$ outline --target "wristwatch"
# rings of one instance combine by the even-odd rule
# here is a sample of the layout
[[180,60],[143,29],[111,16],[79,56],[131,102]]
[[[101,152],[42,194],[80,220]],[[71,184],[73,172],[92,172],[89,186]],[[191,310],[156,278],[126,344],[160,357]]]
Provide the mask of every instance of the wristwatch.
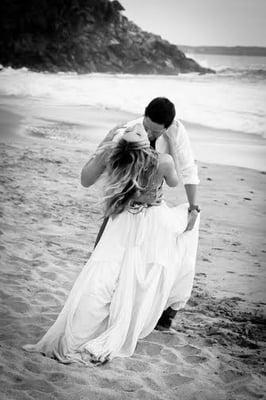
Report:
[[194,210],[196,210],[199,214],[200,212],[201,211],[199,206],[197,205],[190,205],[188,209],[188,211],[189,213]]

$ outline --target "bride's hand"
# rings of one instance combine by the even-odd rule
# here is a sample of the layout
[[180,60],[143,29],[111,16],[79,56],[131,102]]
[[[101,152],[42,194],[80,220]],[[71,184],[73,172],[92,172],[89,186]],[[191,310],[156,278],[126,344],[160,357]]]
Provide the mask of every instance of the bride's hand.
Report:
[[126,128],[126,123],[124,122],[125,123],[121,123],[116,126],[109,131],[105,138],[105,140],[109,140],[112,141],[115,136],[120,133],[121,133],[120,130],[122,128]]
[[164,135],[169,142],[174,141],[176,141],[178,130],[178,123],[175,121],[173,121],[173,122],[170,126],[165,132]]

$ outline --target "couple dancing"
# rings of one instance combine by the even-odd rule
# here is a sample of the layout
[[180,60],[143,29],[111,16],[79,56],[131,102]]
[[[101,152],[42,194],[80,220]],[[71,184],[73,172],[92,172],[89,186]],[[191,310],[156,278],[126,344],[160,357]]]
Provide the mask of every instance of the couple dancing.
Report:
[[[175,120],[175,107],[167,98],[156,98],[145,108],[145,116],[122,127],[123,135],[118,127],[111,130],[81,172],[81,184],[86,187],[93,185],[101,175],[105,174],[105,218],[97,238],[93,253],[76,280],[62,310],[54,323],[37,344],[22,346],[26,351],[42,353],[63,363],[77,362],[87,365],[91,363],[101,364],[117,356],[125,357],[133,354],[139,338],[143,338],[156,329],[169,329],[176,312],[185,305],[190,296],[192,289],[198,240],[199,216],[199,208],[196,204],[196,188],[199,181],[187,134],[182,124]],[[188,203],[169,208],[163,200],[163,184],[173,187],[177,185],[180,178],[185,186]]]

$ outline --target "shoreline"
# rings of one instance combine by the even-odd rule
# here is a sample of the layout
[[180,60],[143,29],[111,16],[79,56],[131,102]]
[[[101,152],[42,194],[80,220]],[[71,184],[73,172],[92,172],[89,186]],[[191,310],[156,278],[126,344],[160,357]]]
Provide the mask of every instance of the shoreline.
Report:
[[[19,136],[24,136],[25,140],[28,139],[27,128],[35,128],[35,132],[41,127],[56,125],[56,129],[60,129],[60,124],[62,124],[62,130],[69,127],[75,132],[77,143],[72,140],[72,146],[80,145],[80,142],[84,141],[84,145],[89,145],[93,149],[102,139],[108,130],[122,121],[127,121],[139,117],[139,115],[115,109],[86,106],[61,105],[45,104],[44,108],[42,104],[33,104],[30,111],[26,103],[26,112],[24,106],[17,104],[14,110],[10,111],[10,105],[0,104],[0,115],[5,125],[4,134],[5,140],[9,140],[6,131],[12,132],[16,131]],[[212,128],[206,127],[199,124],[192,123],[181,120],[184,124],[188,131],[195,157],[199,161],[205,163],[241,167],[261,171],[266,171],[266,141],[258,135]],[[15,139],[12,134],[12,140]],[[11,119],[15,117],[15,121]]]
[[190,135],[191,140],[196,156],[199,161],[215,164],[248,168],[260,171],[266,171],[266,141],[262,136],[243,132],[238,132],[209,127],[184,121],[184,123]]
[[[77,125],[44,120],[42,115],[38,129],[7,138],[1,135],[2,190],[3,216],[1,228],[1,304],[0,308],[2,344],[0,348],[2,363],[2,382],[3,400],[26,399],[56,399],[60,400],[97,398],[103,400],[175,400],[179,398],[185,400],[225,400],[229,398],[240,400],[263,399],[266,390],[263,369],[263,350],[265,343],[263,328],[265,321],[265,258],[266,244],[264,196],[266,184],[266,175],[254,169],[199,163],[200,180],[199,197],[202,210],[199,247],[192,296],[184,309],[179,311],[175,319],[173,336],[154,331],[139,342],[133,357],[113,360],[102,367],[82,368],[74,364],[67,366],[37,354],[26,354],[20,347],[27,343],[34,343],[50,326],[60,311],[77,276],[90,256],[102,216],[99,200],[101,196],[101,181],[87,190],[80,185],[80,172],[96,142],[88,141],[75,142]],[[121,114],[108,110],[104,113],[93,110],[91,115],[91,131],[99,120],[99,135]],[[165,188],[165,198],[170,205],[186,202],[183,185],[176,188]],[[18,122],[9,114],[10,133],[15,130]]]

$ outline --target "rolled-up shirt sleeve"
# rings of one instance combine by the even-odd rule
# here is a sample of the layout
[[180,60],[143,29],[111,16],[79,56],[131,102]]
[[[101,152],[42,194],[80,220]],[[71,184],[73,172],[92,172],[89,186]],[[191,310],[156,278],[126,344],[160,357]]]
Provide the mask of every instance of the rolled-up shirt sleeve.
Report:
[[194,155],[191,146],[188,134],[183,124],[178,122],[177,148],[175,154],[177,158],[178,169],[178,174],[184,185],[187,184],[199,184],[200,182],[198,175],[198,168],[194,158]]

